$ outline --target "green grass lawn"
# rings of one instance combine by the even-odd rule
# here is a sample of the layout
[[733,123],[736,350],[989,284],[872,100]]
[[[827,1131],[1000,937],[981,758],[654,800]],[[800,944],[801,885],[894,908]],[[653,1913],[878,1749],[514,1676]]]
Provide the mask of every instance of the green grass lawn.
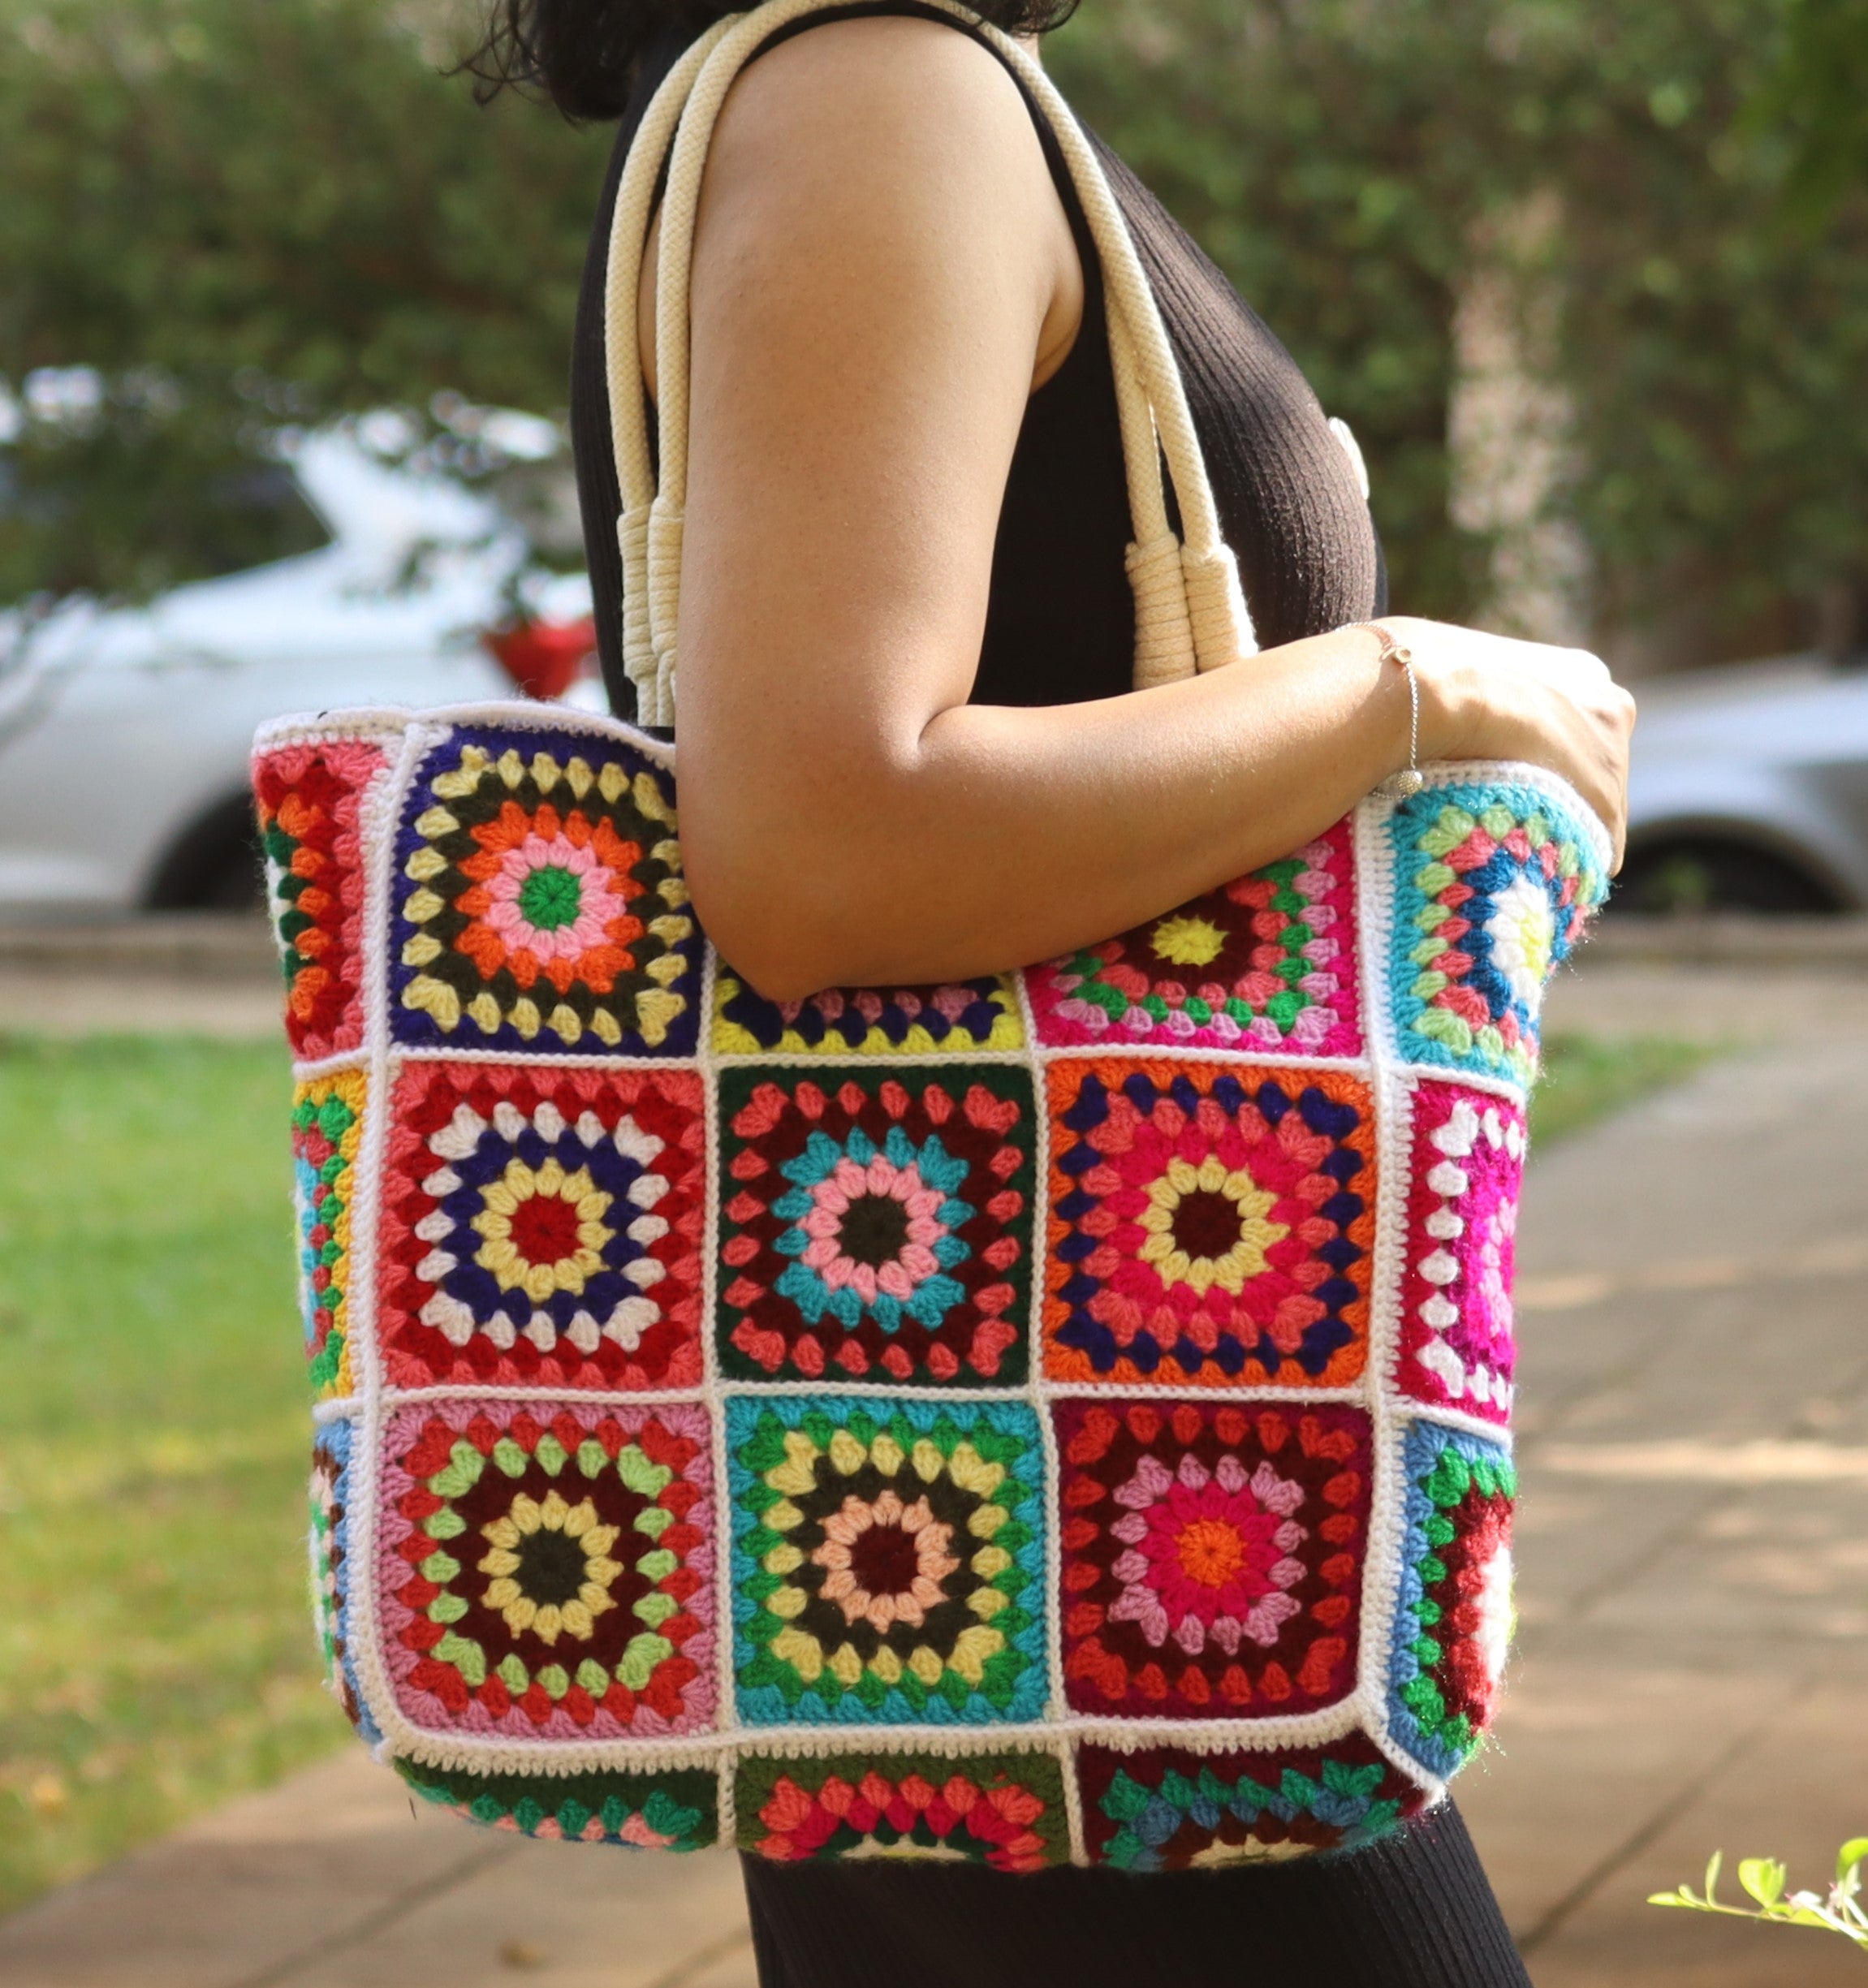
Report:
[[[292,1285],[284,1054],[270,1047],[134,1039],[63,1046],[0,1039],[0,1911],[162,1831],[188,1815],[338,1744],[347,1728],[321,1688],[306,1607],[304,1544],[308,1425]],[[1565,1038],[1552,1043],[1535,1119],[1547,1141],[1686,1073],[1706,1052],[1679,1042]]]
[[1543,1042],[1543,1075],[1533,1098],[1530,1116],[1533,1138],[1542,1146],[1619,1110],[1650,1092],[1680,1080],[1723,1050],[1722,1046],[1666,1037],[1638,1037],[1616,1040],[1575,1034],[1555,1034]]
[[0,1909],[162,1831],[181,1818],[332,1745],[346,1728],[321,1686],[305,1612],[304,1488],[308,1434],[291,1269],[286,1132],[289,1080],[283,1047],[124,1040],[71,1046],[0,1041]]

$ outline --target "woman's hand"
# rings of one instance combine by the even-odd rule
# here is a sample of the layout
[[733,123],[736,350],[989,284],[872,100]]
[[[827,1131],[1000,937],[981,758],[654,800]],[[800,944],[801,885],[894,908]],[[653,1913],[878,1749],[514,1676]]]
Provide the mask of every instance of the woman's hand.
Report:
[[1629,744],[1636,715],[1635,701],[1611,677],[1601,659],[1585,651],[1522,640],[1425,619],[1391,616],[1381,623],[1412,651],[1421,697],[1421,759],[1516,759],[1546,767],[1568,781],[1600,817],[1613,839],[1615,867],[1620,868],[1625,834]]

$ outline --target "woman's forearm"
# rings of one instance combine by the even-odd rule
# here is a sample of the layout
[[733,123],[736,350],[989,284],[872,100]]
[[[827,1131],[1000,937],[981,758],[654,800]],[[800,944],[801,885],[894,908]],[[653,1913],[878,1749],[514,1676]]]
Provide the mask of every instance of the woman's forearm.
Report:
[[1335,822],[1407,756],[1409,705],[1406,680],[1365,627],[1293,643],[1197,679],[1112,700],[1037,709],[963,705],[944,710],[894,748],[807,765],[774,763],[736,792],[725,840],[717,848],[711,807],[684,818],[684,840],[699,909],[731,958],[770,997],[793,998],[826,985],[919,982],[967,977],[1053,955],[1120,930],[1301,846]]

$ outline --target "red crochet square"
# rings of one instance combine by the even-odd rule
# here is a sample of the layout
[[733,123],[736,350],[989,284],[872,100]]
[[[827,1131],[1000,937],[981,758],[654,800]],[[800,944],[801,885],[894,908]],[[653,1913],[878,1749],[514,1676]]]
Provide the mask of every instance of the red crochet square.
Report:
[[381,1330],[389,1379],[403,1387],[448,1383],[628,1391],[694,1386],[702,1376],[700,1289],[705,1211],[704,1097],[697,1075],[671,1070],[570,1070],[485,1062],[420,1061],[404,1065],[393,1093],[382,1207]]
[[377,746],[352,740],[284,747],[258,759],[252,768],[256,811],[265,857],[269,908],[282,951],[287,987],[286,1028],[294,1053],[309,1060],[356,1047],[361,1043],[362,927],[365,885],[360,837],[360,815],[365,793],[387,763]]
[[1310,1713],[1341,1701],[1355,1688],[1361,1580],[1370,1496],[1373,1436],[1366,1412],[1351,1407],[1068,1400],[1054,1408],[1060,1460],[1063,1631],[1067,1698],[1084,1714],[1151,1718],[1236,1719]]
[[1030,1076],[1015,1065],[956,1062],[920,1067],[868,1065],[845,1069],[727,1069],[718,1076],[720,1123],[718,1339],[722,1370],[734,1380],[863,1379],[916,1386],[1018,1386],[1027,1374],[1038,1129]]

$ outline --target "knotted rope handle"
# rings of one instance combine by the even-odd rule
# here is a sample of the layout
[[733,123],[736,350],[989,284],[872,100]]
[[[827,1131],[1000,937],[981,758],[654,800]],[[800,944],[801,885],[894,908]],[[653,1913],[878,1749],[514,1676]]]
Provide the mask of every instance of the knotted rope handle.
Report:
[[[623,654],[643,723],[673,724],[681,549],[687,482],[690,339],[688,304],[694,230],[705,157],[726,93],[751,55],[780,27],[822,8],[825,0],[768,0],[768,3],[714,24],[678,61],[650,102],[627,158],[613,216],[606,275],[605,327],[610,420],[623,505],[617,525],[624,575]],[[1132,530],[1125,561],[1136,606],[1135,688],[1141,688],[1223,665],[1256,648],[1235,561],[1220,533],[1216,507],[1172,348],[1125,222],[1094,152],[1063,97],[1022,47],[953,0],[922,1],[977,28],[1011,67],[1053,127],[1101,257]],[[651,462],[636,334],[639,285],[654,196],[665,157],[669,160],[657,274],[658,427],[662,445],[659,490]],[[1168,522],[1162,475],[1163,456],[1179,501],[1186,542],[1176,538]]]

